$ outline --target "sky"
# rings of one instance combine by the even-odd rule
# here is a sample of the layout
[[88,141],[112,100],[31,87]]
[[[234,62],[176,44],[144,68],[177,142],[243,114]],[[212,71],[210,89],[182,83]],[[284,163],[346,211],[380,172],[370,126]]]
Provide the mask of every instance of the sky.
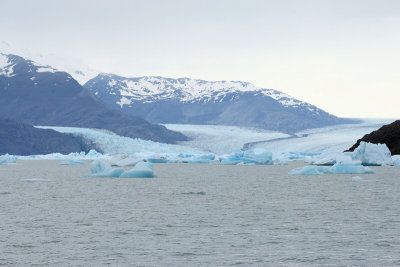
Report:
[[400,118],[400,1],[396,0],[273,0],[140,0],[34,0],[0,0],[1,11],[0,22],[0,41],[16,49],[27,49],[38,53],[58,55],[63,58],[84,64],[97,71],[132,77],[152,75],[176,78],[185,77],[208,80],[238,80],[250,82],[260,87],[276,89],[317,106],[335,115],[346,117],[371,117]]

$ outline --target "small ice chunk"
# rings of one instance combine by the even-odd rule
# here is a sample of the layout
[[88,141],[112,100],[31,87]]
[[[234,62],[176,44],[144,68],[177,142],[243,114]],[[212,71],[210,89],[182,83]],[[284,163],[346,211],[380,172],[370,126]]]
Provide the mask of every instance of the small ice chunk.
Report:
[[84,165],[85,163],[86,162],[78,161],[62,161],[61,160],[60,165]]
[[153,169],[153,164],[149,162],[139,162],[130,170],[124,172],[119,176],[122,178],[151,178],[156,177],[156,175]]
[[322,166],[318,166],[312,165],[314,166],[308,166],[297,168],[289,172],[290,175],[316,175],[332,173],[331,172],[329,167]]

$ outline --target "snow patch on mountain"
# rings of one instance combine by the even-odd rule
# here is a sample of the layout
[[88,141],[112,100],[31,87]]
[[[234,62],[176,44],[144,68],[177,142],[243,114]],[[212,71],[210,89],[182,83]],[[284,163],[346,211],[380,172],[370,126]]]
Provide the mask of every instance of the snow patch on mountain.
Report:
[[11,61],[8,56],[2,53],[0,53],[0,75],[3,75],[7,77],[11,77],[15,75],[14,72],[13,68],[15,64],[16,63],[11,62]]
[[[89,80],[96,76],[99,72],[95,70],[88,66],[80,60],[69,57],[65,57],[51,53],[41,53],[36,51],[32,51],[28,49],[20,49],[13,47],[5,41],[0,41],[0,51],[5,57],[7,54],[18,55],[27,58],[31,59],[37,65],[45,67],[46,68],[40,68],[36,71],[41,72],[52,72],[61,71],[69,73],[77,81],[82,85],[86,83]],[[0,70],[5,66],[0,62]],[[1,70],[0,71],[0,75],[4,75]],[[11,73],[13,72],[10,68]],[[2,60],[0,55],[0,60]]]
[[[227,95],[231,93],[249,92],[253,92],[273,98],[286,107],[294,107],[305,106],[312,112],[318,112],[318,108],[307,103],[298,100],[286,94],[276,90],[258,87],[248,82],[234,81],[207,81],[195,79],[185,78],[174,79],[155,76],[149,76],[133,78],[126,78],[111,74],[105,74],[103,73],[98,76],[99,79],[107,82],[106,93],[121,96],[117,103],[120,106],[128,105],[136,101],[140,101],[143,103],[148,103],[168,99],[177,99],[178,101],[191,103],[198,102],[221,102],[225,100],[233,100],[237,97],[234,95],[230,95],[230,99],[226,99]],[[94,86],[92,90],[95,94],[99,93]],[[84,86],[91,86],[90,82]]]

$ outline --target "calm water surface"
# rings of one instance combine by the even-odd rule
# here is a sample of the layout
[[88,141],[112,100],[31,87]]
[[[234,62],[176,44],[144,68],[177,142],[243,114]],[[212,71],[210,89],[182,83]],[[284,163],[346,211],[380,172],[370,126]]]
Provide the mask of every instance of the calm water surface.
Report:
[[293,176],[287,174],[291,169],[305,164],[292,162],[289,166],[233,166],[178,164],[155,164],[158,179],[127,179],[81,178],[89,172],[89,166],[60,166],[58,161],[20,161],[16,166],[0,166],[0,265],[11,266],[103,266],[227,266],[234,265],[251,266],[393,266],[400,265],[400,167],[374,167],[375,175],[358,175],[365,179],[360,182],[352,179],[353,175]]

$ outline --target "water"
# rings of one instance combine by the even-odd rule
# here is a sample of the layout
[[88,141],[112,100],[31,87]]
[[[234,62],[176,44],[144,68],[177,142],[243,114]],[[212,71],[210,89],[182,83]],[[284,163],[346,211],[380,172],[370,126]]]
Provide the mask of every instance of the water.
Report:
[[400,168],[390,167],[373,167],[376,173],[372,175],[360,175],[363,179],[353,179],[354,175],[288,176],[288,171],[304,163],[292,163],[288,166],[241,166],[170,164],[155,164],[158,179],[123,179],[81,178],[89,172],[89,166],[60,166],[57,161],[20,161],[14,166],[0,166],[0,265],[11,266],[103,266],[228,266],[232,265],[253,266],[389,266],[400,265]]

